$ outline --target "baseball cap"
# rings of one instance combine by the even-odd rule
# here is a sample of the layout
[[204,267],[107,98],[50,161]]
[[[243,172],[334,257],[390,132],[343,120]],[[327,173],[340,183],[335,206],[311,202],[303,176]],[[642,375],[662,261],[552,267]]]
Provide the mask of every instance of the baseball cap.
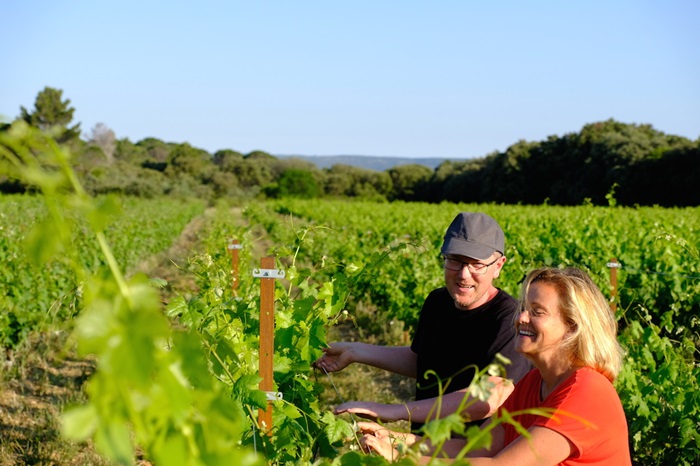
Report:
[[441,251],[443,255],[451,254],[464,256],[479,260],[488,259],[496,250],[504,255],[505,245],[505,239],[503,231],[493,218],[483,213],[461,212],[454,219],[446,231]]

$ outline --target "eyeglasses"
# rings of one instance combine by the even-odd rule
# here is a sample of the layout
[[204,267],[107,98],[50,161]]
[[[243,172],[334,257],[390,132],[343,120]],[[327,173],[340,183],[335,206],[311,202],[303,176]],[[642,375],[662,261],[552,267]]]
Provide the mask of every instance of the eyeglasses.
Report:
[[461,271],[465,266],[472,275],[482,275],[486,273],[489,267],[499,260],[503,256],[499,256],[491,262],[487,264],[478,262],[466,262],[453,258],[448,257],[444,257],[444,268],[448,270],[455,271]]

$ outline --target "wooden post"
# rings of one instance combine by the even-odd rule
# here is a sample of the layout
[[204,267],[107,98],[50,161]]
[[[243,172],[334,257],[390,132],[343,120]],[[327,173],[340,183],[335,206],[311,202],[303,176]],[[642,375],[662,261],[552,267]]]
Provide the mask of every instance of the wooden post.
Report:
[[234,296],[236,296],[239,283],[239,251],[241,248],[239,241],[234,239],[229,242],[228,248],[231,254],[232,286]]
[[617,290],[618,286],[617,277],[617,269],[621,267],[621,264],[617,262],[617,258],[612,258],[607,266],[610,270],[611,296],[611,309],[615,314],[617,307]]
[[[264,274],[261,278],[260,311],[260,338],[259,361],[259,372],[262,379],[259,385],[260,389],[268,393],[267,410],[259,410],[258,420],[262,429],[271,432],[272,424],[272,405],[269,394],[272,392],[274,384],[273,375],[274,333],[274,277],[265,279]],[[265,257],[261,259],[261,270],[272,270],[275,266],[275,257]]]

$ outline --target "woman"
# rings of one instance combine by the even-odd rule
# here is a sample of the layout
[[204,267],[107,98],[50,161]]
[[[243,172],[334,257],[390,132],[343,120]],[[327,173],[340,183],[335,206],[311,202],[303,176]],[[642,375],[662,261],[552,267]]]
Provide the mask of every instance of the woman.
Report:
[[[553,416],[527,414],[514,417],[528,432],[528,438],[520,435],[512,424],[502,423],[492,426],[494,419],[487,421],[482,428],[493,428],[491,449],[467,453],[472,465],[607,465],[622,466],[631,464],[626,420],[619,398],[612,384],[621,368],[622,350],[616,338],[617,324],[605,298],[586,273],[574,268],[563,269],[543,268],[529,273],[522,286],[521,308],[515,319],[516,349],[532,361],[535,368],[520,381],[499,411],[513,412],[533,408],[552,408]],[[364,435],[361,441],[367,450],[374,450],[389,460],[397,458],[399,453],[392,447],[397,436],[409,444],[419,441],[420,437],[388,431],[375,423],[363,422],[358,424]],[[433,457],[456,457],[465,444],[464,439],[449,440]],[[433,456],[427,456],[420,460],[426,464]]]

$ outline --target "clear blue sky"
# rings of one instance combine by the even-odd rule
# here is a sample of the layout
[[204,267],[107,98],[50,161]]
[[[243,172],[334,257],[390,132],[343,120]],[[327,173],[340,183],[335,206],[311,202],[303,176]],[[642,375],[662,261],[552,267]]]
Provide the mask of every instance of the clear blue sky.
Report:
[[627,123],[646,123],[663,132],[696,139],[700,136],[700,0],[545,1],[325,1],[133,1],[24,0],[3,2],[1,15],[3,46],[0,79],[0,115],[14,120],[22,106],[32,110],[37,93],[47,86],[64,90],[85,135],[101,121],[119,137],[136,142],[148,136],[175,143],[186,142],[210,152],[230,148],[245,153],[257,149],[280,155],[361,155],[456,158],[481,157],[495,150],[502,151],[519,140],[537,141],[578,131],[586,124],[611,118]]

